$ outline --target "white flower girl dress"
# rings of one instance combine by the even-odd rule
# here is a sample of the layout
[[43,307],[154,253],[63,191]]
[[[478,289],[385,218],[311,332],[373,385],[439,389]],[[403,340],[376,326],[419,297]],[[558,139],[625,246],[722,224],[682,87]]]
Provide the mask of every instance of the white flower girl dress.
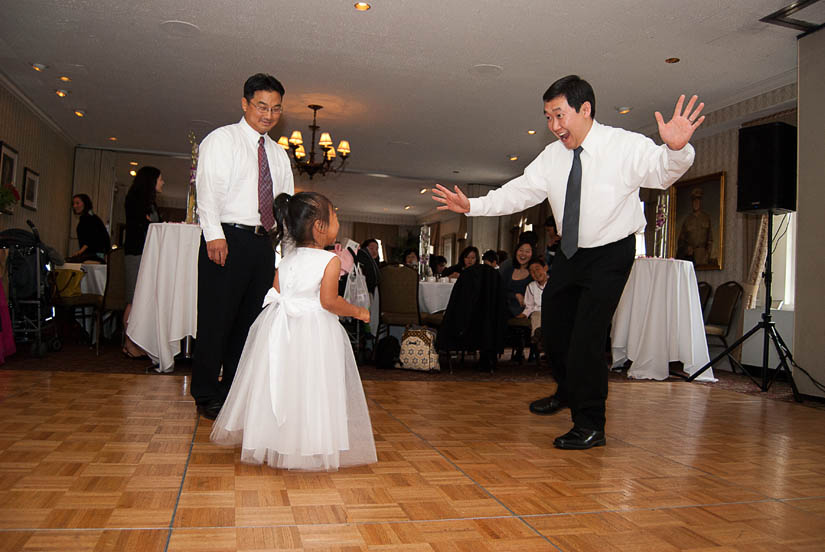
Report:
[[320,301],[320,283],[326,267],[335,254],[321,249],[296,248],[281,261],[278,272],[280,294],[273,288],[266,294],[263,310],[250,329],[232,386],[226,401],[213,425],[211,440],[222,445],[242,445],[241,462],[256,464],[266,463],[275,468],[335,471],[338,467],[369,464],[377,461],[369,413],[355,360],[348,337],[337,316],[322,307]]

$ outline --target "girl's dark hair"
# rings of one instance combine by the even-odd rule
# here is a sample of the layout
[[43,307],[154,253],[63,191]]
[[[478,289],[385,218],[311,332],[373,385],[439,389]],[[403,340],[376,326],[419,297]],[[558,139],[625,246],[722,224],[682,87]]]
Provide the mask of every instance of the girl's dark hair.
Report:
[[[512,264],[515,270],[516,269],[524,267],[528,267],[531,259],[535,256],[535,252],[536,248],[533,244],[528,241],[521,241],[516,247],[513,253],[513,257]],[[528,245],[531,249],[531,258],[523,265],[519,263],[516,253],[523,245]]]
[[464,265],[464,261],[466,257],[467,257],[469,253],[474,252],[476,257],[475,265],[481,263],[481,256],[477,247],[473,246],[468,246],[463,250],[459,256],[459,266],[463,269]]
[[158,168],[150,166],[144,166],[139,169],[127,194],[127,198],[131,198],[143,207],[145,213],[149,213],[152,206],[156,206],[156,185],[161,172]]
[[316,221],[320,221],[325,228],[330,222],[330,214],[333,206],[330,200],[320,193],[312,192],[301,192],[291,196],[286,193],[278,194],[273,203],[273,212],[276,223],[273,233],[273,240],[276,245],[283,239],[286,232],[297,246],[308,246],[314,244],[313,227]]
[[446,266],[447,262],[445,257],[440,255],[431,255],[429,261],[429,265],[431,269],[435,272],[439,264],[443,264]]
[[498,262],[498,257],[497,253],[493,250],[489,250],[484,253],[482,257],[482,261],[493,262]]
[[75,194],[72,199],[76,198],[80,199],[84,206],[83,210],[82,215],[86,215],[91,211],[93,207],[92,202],[89,196],[85,193]]

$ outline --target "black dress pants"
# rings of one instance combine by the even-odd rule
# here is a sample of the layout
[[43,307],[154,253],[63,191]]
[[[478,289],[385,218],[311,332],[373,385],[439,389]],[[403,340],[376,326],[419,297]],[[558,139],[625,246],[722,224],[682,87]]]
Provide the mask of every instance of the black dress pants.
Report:
[[[201,240],[198,262],[198,331],[192,371],[191,394],[198,405],[215,400],[225,400],[234,377],[250,326],[261,311],[264,297],[273,284],[274,274],[274,250],[269,237],[257,235],[250,231],[223,225],[228,248],[228,256],[223,267],[208,259],[205,240]],[[223,378],[218,381],[223,366]]]
[[555,256],[548,284],[542,295],[542,331],[552,373],[558,385],[556,396],[570,405],[574,425],[584,428],[603,431],[605,424],[605,407],[608,391],[608,371],[605,360],[604,350],[612,319],[630,272],[635,255],[635,237],[631,235],[617,242],[593,248],[581,248],[569,259],[559,251]]

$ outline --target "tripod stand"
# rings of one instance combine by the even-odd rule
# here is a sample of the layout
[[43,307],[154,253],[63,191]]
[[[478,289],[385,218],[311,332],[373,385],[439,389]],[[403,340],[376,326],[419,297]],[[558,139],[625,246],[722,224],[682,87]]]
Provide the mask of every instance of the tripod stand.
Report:
[[[723,358],[727,357],[739,364],[729,355],[759,330],[764,330],[763,337],[761,372],[761,383],[756,381],[750,374],[743,370],[760,389],[761,391],[766,392],[774,382],[780,370],[784,371],[790,382],[795,400],[801,403],[801,398],[787,362],[793,362],[793,357],[771,318],[771,304],[773,232],[773,210],[768,210],[768,234],[769,238],[765,269],[762,275],[765,282],[765,306],[761,321],[711,361],[687,378],[688,382],[692,381]],[[771,341],[779,358],[779,366],[770,377],[768,365],[769,359],[769,348]]]

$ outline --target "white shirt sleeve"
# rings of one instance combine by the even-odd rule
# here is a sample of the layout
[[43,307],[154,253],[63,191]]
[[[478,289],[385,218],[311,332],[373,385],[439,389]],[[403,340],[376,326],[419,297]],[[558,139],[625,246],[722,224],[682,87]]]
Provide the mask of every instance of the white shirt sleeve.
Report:
[[695,157],[695,151],[692,145],[688,143],[680,150],[676,151],[672,150],[666,145],[657,145],[649,138],[637,134],[627,133],[636,138],[627,157],[628,167],[633,177],[630,181],[639,187],[659,189],[666,189],[679,179],[692,165]]
[[207,136],[199,146],[199,151],[196,181],[198,215],[205,241],[212,241],[218,239],[225,239],[220,219],[221,207],[225,202],[231,176],[232,159],[223,159],[227,156],[231,157],[232,149],[230,136],[225,133],[218,131]]
[[527,318],[534,312],[541,312],[541,296],[542,290],[538,288],[538,284],[535,282],[531,282],[526,289],[525,298],[525,308],[523,313]]
[[470,210],[466,216],[497,216],[520,212],[547,199],[547,190],[544,178],[541,173],[541,155],[540,155],[530,163],[523,174],[511,180],[499,188],[490,192],[482,198],[470,198]]

